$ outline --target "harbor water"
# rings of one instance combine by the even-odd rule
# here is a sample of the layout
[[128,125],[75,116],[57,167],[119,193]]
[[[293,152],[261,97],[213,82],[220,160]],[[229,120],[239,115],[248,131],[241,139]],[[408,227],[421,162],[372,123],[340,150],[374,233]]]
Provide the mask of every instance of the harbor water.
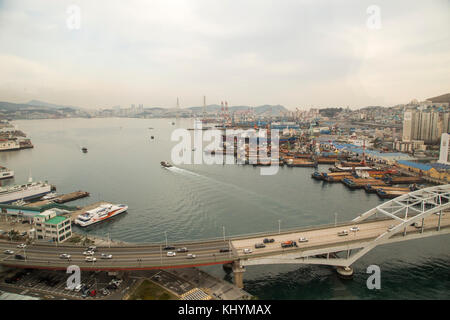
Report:
[[[34,181],[45,180],[56,186],[59,194],[80,190],[89,191],[92,196],[72,202],[67,205],[86,205],[100,200],[128,204],[128,212],[103,223],[84,229],[74,228],[76,232],[102,236],[109,235],[112,239],[130,242],[165,242],[165,231],[169,241],[189,240],[222,237],[224,228],[226,236],[266,231],[295,227],[334,223],[336,215],[338,221],[347,221],[383,202],[374,194],[367,194],[362,190],[351,191],[342,184],[327,184],[310,178],[314,168],[280,168],[276,175],[261,175],[259,167],[236,165],[180,165],[167,169],[160,166],[160,161],[171,161],[171,151],[176,142],[170,139],[175,128],[193,128],[191,119],[180,119],[172,126],[172,119],[93,118],[87,119],[25,120],[12,122],[30,137],[35,149],[0,152],[0,164],[15,171],[15,178],[2,184],[25,183],[31,173]],[[343,280],[337,277],[334,268],[323,266],[297,265],[248,266],[244,276],[245,290],[261,299],[450,299],[450,235],[431,238],[389,245],[376,248],[354,264],[355,274],[353,280]],[[378,265],[381,270],[381,290],[369,290],[366,285],[368,265]],[[220,265],[202,268],[214,275],[231,281],[231,276],[226,274]],[[82,146],[88,148],[87,154],[81,151]],[[327,171],[328,164],[319,168]]]

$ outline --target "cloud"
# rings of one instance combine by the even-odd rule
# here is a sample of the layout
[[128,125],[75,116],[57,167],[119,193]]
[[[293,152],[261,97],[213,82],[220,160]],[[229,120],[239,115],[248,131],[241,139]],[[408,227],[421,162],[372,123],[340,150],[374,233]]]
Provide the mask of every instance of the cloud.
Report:
[[[421,99],[447,92],[450,81],[449,58],[450,34],[449,3],[445,1],[380,1],[382,29],[372,31],[366,27],[368,1],[351,1],[339,2],[285,0],[281,1],[257,0],[229,1],[200,0],[106,1],[7,1],[0,2],[0,64],[3,76],[0,85],[1,100],[22,101],[31,98],[59,103],[92,107],[136,104],[173,106],[178,95],[184,105],[199,105],[204,94],[210,103],[227,100],[232,104],[257,105],[267,103],[280,103],[290,108],[314,106],[361,106],[377,104],[389,105],[406,102],[415,97]],[[67,28],[67,7],[75,4],[81,8],[81,28],[73,31]],[[34,97],[20,97],[25,86]]]

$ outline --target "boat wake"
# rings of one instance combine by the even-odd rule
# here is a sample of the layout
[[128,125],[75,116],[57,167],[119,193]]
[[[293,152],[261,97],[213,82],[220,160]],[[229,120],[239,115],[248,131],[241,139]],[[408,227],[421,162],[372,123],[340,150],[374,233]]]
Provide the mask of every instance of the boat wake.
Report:
[[222,194],[228,194],[229,196],[233,196],[246,194],[246,200],[252,201],[257,206],[261,206],[264,210],[268,210],[277,216],[284,217],[284,212],[291,212],[297,210],[295,207],[289,206],[274,199],[268,201],[267,197],[248,189],[226,182],[222,181],[185,169],[173,166],[166,169],[178,174],[195,177],[195,180],[199,181],[203,185],[207,185],[210,190],[216,189],[216,191]]

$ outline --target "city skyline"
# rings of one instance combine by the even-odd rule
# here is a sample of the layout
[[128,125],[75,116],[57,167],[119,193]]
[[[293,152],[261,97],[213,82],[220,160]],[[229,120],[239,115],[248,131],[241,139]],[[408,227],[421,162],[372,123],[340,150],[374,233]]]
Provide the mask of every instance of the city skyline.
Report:
[[[420,100],[446,93],[450,84],[448,1],[377,3],[380,26],[371,29],[369,22],[375,15],[370,2],[347,2],[345,6],[321,2],[297,1],[274,5],[269,1],[251,1],[244,3],[212,3],[205,1],[154,1],[150,3],[135,1],[102,7],[85,1],[49,3],[38,1],[2,1],[0,5],[0,64],[3,74],[0,84],[0,100],[20,103],[35,99],[63,105],[74,105],[88,109],[139,104],[147,106],[175,107],[178,95],[182,107],[202,105],[202,97],[206,94],[208,105],[228,101],[230,105],[282,105],[291,111],[298,107],[316,107],[348,106],[353,109],[371,105],[389,106],[406,103],[415,97]],[[73,17],[79,8],[79,26]]]

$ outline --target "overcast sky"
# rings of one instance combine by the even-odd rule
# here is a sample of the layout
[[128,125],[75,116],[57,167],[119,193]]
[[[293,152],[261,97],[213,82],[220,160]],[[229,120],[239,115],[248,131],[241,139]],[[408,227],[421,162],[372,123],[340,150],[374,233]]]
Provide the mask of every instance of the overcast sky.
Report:
[[[281,104],[291,109],[300,108],[339,106],[361,107],[369,105],[391,105],[408,102],[414,98],[422,99],[450,92],[450,1],[383,1],[219,0],[73,1],[55,0],[0,0],[0,101],[23,102],[36,99],[58,104],[75,105],[88,108],[135,105],[174,107],[178,95],[182,106],[201,105],[206,94],[208,105],[226,100],[231,105]],[[366,11],[371,4],[379,7],[381,28],[376,29],[376,13]],[[73,12],[67,9],[74,4],[80,9],[80,24],[78,30]]]

